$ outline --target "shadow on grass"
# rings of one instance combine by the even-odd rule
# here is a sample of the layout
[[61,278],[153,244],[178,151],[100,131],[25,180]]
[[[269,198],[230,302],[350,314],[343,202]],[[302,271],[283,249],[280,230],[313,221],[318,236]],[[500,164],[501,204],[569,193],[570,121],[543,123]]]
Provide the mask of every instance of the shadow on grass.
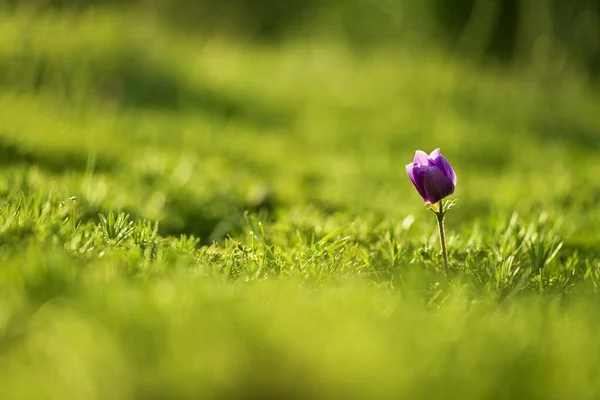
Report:
[[[47,152],[43,151],[26,149],[25,147],[13,142],[6,138],[0,133],[0,168],[24,164],[32,166],[37,166],[44,170],[55,173],[63,173],[71,171],[83,172],[90,168],[90,158],[83,154],[68,152]],[[111,171],[117,165],[116,161],[103,158],[96,158],[94,161],[94,170],[102,172]]]
[[214,88],[207,82],[186,82],[184,77],[150,60],[131,55],[122,57],[114,71],[102,78],[104,82],[100,91],[101,95],[104,99],[117,101],[119,105],[130,108],[149,109],[155,109],[167,111],[196,111],[224,119],[234,118],[269,126],[285,124],[289,118],[279,111],[261,103],[256,97],[239,93],[232,93]]
[[[275,200],[269,196],[262,198],[242,201],[224,196],[216,196],[199,200],[193,195],[183,192],[170,194],[164,208],[163,217],[159,219],[159,235],[164,236],[178,237],[182,235],[194,236],[200,240],[200,245],[208,245],[222,240],[229,236],[241,235],[246,227],[243,214],[247,211],[253,214],[261,214],[263,220],[269,220],[273,217],[276,204]],[[99,214],[106,214],[112,211],[99,205],[91,206],[83,201],[79,218],[83,222],[100,223]],[[132,220],[138,220],[147,219],[140,209],[133,205],[118,211],[129,214]]]
[[270,219],[276,206],[275,200],[269,196],[253,200],[239,201],[222,197],[207,199],[202,204],[188,197],[174,196],[166,205],[165,213],[166,217],[161,220],[159,231],[162,235],[177,236],[184,234],[194,236],[200,239],[203,245],[223,240],[228,236],[241,235],[246,226],[243,217],[244,212],[261,213],[266,219]]
[[534,123],[534,131],[540,140],[556,142],[573,147],[577,149],[596,150],[600,147],[600,131],[596,128],[589,126],[575,118],[570,119],[554,115],[548,115],[538,118]]
[[[451,106],[462,116],[482,126],[489,125],[502,132],[503,138],[514,136],[518,132],[527,132],[537,141],[541,143],[553,143],[579,150],[595,150],[600,148],[600,124],[595,117],[590,117],[588,111],[576,109],[578,102],[582,104],[583,100],[576,97],[564,99],[558,94],[551,91],[541,92],[534,102],[522,103],[517,99],[509,96],[501,97],[487,97],[475,89],[467,87],[458,89],[451,95]],[[495,168],[500,168],[510,161],[506,152],[487,152],[472,152],[469,159],[473,164]],[[478,146],[495,147],[499,142],[490,136],[481,135],[477,138]]]
[[183,72],[179,72],[162,61],[149,56],[135,49],[97,56],[85,54],[72,54],[63,58],[50,54],[36,54],[40,51],[24,45],[21,53],[0,57],[0,87],[21,91],[30,92],[48,91],[57,95],[62,99],[79,98],[82,90],[101,102],[127,109],[152,110],[168,112],[189,111],[200,113],[220,119],[238,119],[260,126],[282,126],[289,123],[291,116],[277,108],[265,104],[253,94],[240,93],[214,87],[210,82],[188,79]]

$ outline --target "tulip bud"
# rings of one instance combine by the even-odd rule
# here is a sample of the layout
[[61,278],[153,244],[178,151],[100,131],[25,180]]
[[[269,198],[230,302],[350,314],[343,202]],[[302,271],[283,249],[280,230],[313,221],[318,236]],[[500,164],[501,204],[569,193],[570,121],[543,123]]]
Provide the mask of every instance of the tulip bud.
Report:
[[455,174],[449,163],[441,153],[438,148],[429,155],[422,151],[418,150],[415,154],[414,161],[406,166],[406,172],[419,194],[427,204],[434,204],[454,193],[457,179]]

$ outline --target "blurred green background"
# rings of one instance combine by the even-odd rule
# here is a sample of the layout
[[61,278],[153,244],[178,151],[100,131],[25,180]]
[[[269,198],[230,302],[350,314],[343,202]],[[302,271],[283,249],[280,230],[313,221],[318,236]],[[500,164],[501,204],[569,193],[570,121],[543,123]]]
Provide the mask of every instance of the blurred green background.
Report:
[[[600,113],[600,0],[515,0],[201,0],[0,0],[0,399],[326,398],[595,399],[600,395],[597,352],[600,279]],[[439,147],[458,173],[457,205],[446,220],[452,275],[448,281],[441,272],[435,224],[404,171],[418,148],[429,152]]]
[[[5,159],[46,166],[41,170],[62,177],[99,171],[113,192],[71,189],[84,197],[91,214],[121,208],[137,216],[160,220],[162,234],[191,233],[206,241],[223,238],[242,209],[284,210],[307,203],[326,210],[375,211],[397,219],[415,207],[403,177],[403,167],[418,147],[430,151],[438,146],[463,172],[459,191],[469,207],[461,209],[464,218],[477,218],[493,209],[513,209],[521,201],[528,208],[541,203],[572,204],[579,215],[598,199],[595,162],[581,170],[582,157],[598,147],[597,85],[599,3],[592,1],[373,1],[361,0],[321,2],[298,0],[283,3],[256,0],[188,1],[52,1],[3,1],[0,52],[0,78]],[[120,184],[121,174],[130,180],[126,188]]]
[[468,56],[476,59],[487,58],[509,62],[517,60],[527,63],[532,61],[542,68],[550,69],[549,73],[559,73],[563,63],[575,64],[593,76],[598,73],[600,48],[598,27],[599,3],[594,0],[497,0],[463,0],[452,2],[441,0],[331,0],[327,1],[297,0],[282,2],[271,0],[204,0],[192,2],[181,0],[4,0],[5,5],[13,9],[25,8],[38,10],[81,11],[110,8],[125,12],[142,13],[157,19],[172,29],[190,34],[226,34],[249,39],[278,42],[285,38],[321,33],[340,36],[356,45],[368,47],[381,42],[402,43],[422,41],[456,49]]

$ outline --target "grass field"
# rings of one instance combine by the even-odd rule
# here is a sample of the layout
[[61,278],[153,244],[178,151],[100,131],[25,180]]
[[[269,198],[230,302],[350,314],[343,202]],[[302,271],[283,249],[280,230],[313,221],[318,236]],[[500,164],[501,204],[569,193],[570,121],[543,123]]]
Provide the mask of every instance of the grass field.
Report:
[[[185,37],[141,15],[95,11],[86,14],[3,12],[0,22],[0,399],[197,399],[201,398],[372,399],[600,399],[600,300],[600,208],[600,98],[596,87],[568,67],[560,77],[525,68],[477,67],[445,51],[404,46],[354,50],[340,39],[304,38],[277,45],[259,45],[232,39]],[[458,174],[457,205],[446,217],[451,276],[443,275],[436,225],[403,170],[418,148],[429,152],[439,146]]]

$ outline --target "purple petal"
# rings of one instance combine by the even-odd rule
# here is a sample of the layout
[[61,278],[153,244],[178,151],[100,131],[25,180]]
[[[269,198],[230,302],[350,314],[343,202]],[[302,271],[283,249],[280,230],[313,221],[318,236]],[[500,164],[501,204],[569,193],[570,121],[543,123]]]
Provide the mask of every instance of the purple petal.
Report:
[[419,194],[424,200],[426,202],[428,201],[425,190],[424,183],[424,178],[428,167],[417,165],[412,163],[407,165],[406,166],[406,171],[409,178],[415,187]]
[[420,150],[417,150],[414,157],[414,164],[417,165],[429,166],[430,164],[430,159],[428,155],[424,152]]
[[438,148],[431,152],[431,153],[428,157],[433,160],[434,159],[435,159],[442,155],[441,154],[440,148]]
[[436,166],[428,168],[424,176],[423,184],[426,196],[429,201],[434,204],[446,197],[450,195],[454,192],[455,187],[452,181],[441,169]]
[[414,164],[412,163],[408,164],[407,164],[405,168],[408,176],[410,180],[414,183],[414,175],[413,170]]
[[457,180],[456,175],[453,169],[445,157],[441,154],[440,149],[436,149],[429,156],[432,164],[436,166],[452,181],[453,185],[456,185]]

